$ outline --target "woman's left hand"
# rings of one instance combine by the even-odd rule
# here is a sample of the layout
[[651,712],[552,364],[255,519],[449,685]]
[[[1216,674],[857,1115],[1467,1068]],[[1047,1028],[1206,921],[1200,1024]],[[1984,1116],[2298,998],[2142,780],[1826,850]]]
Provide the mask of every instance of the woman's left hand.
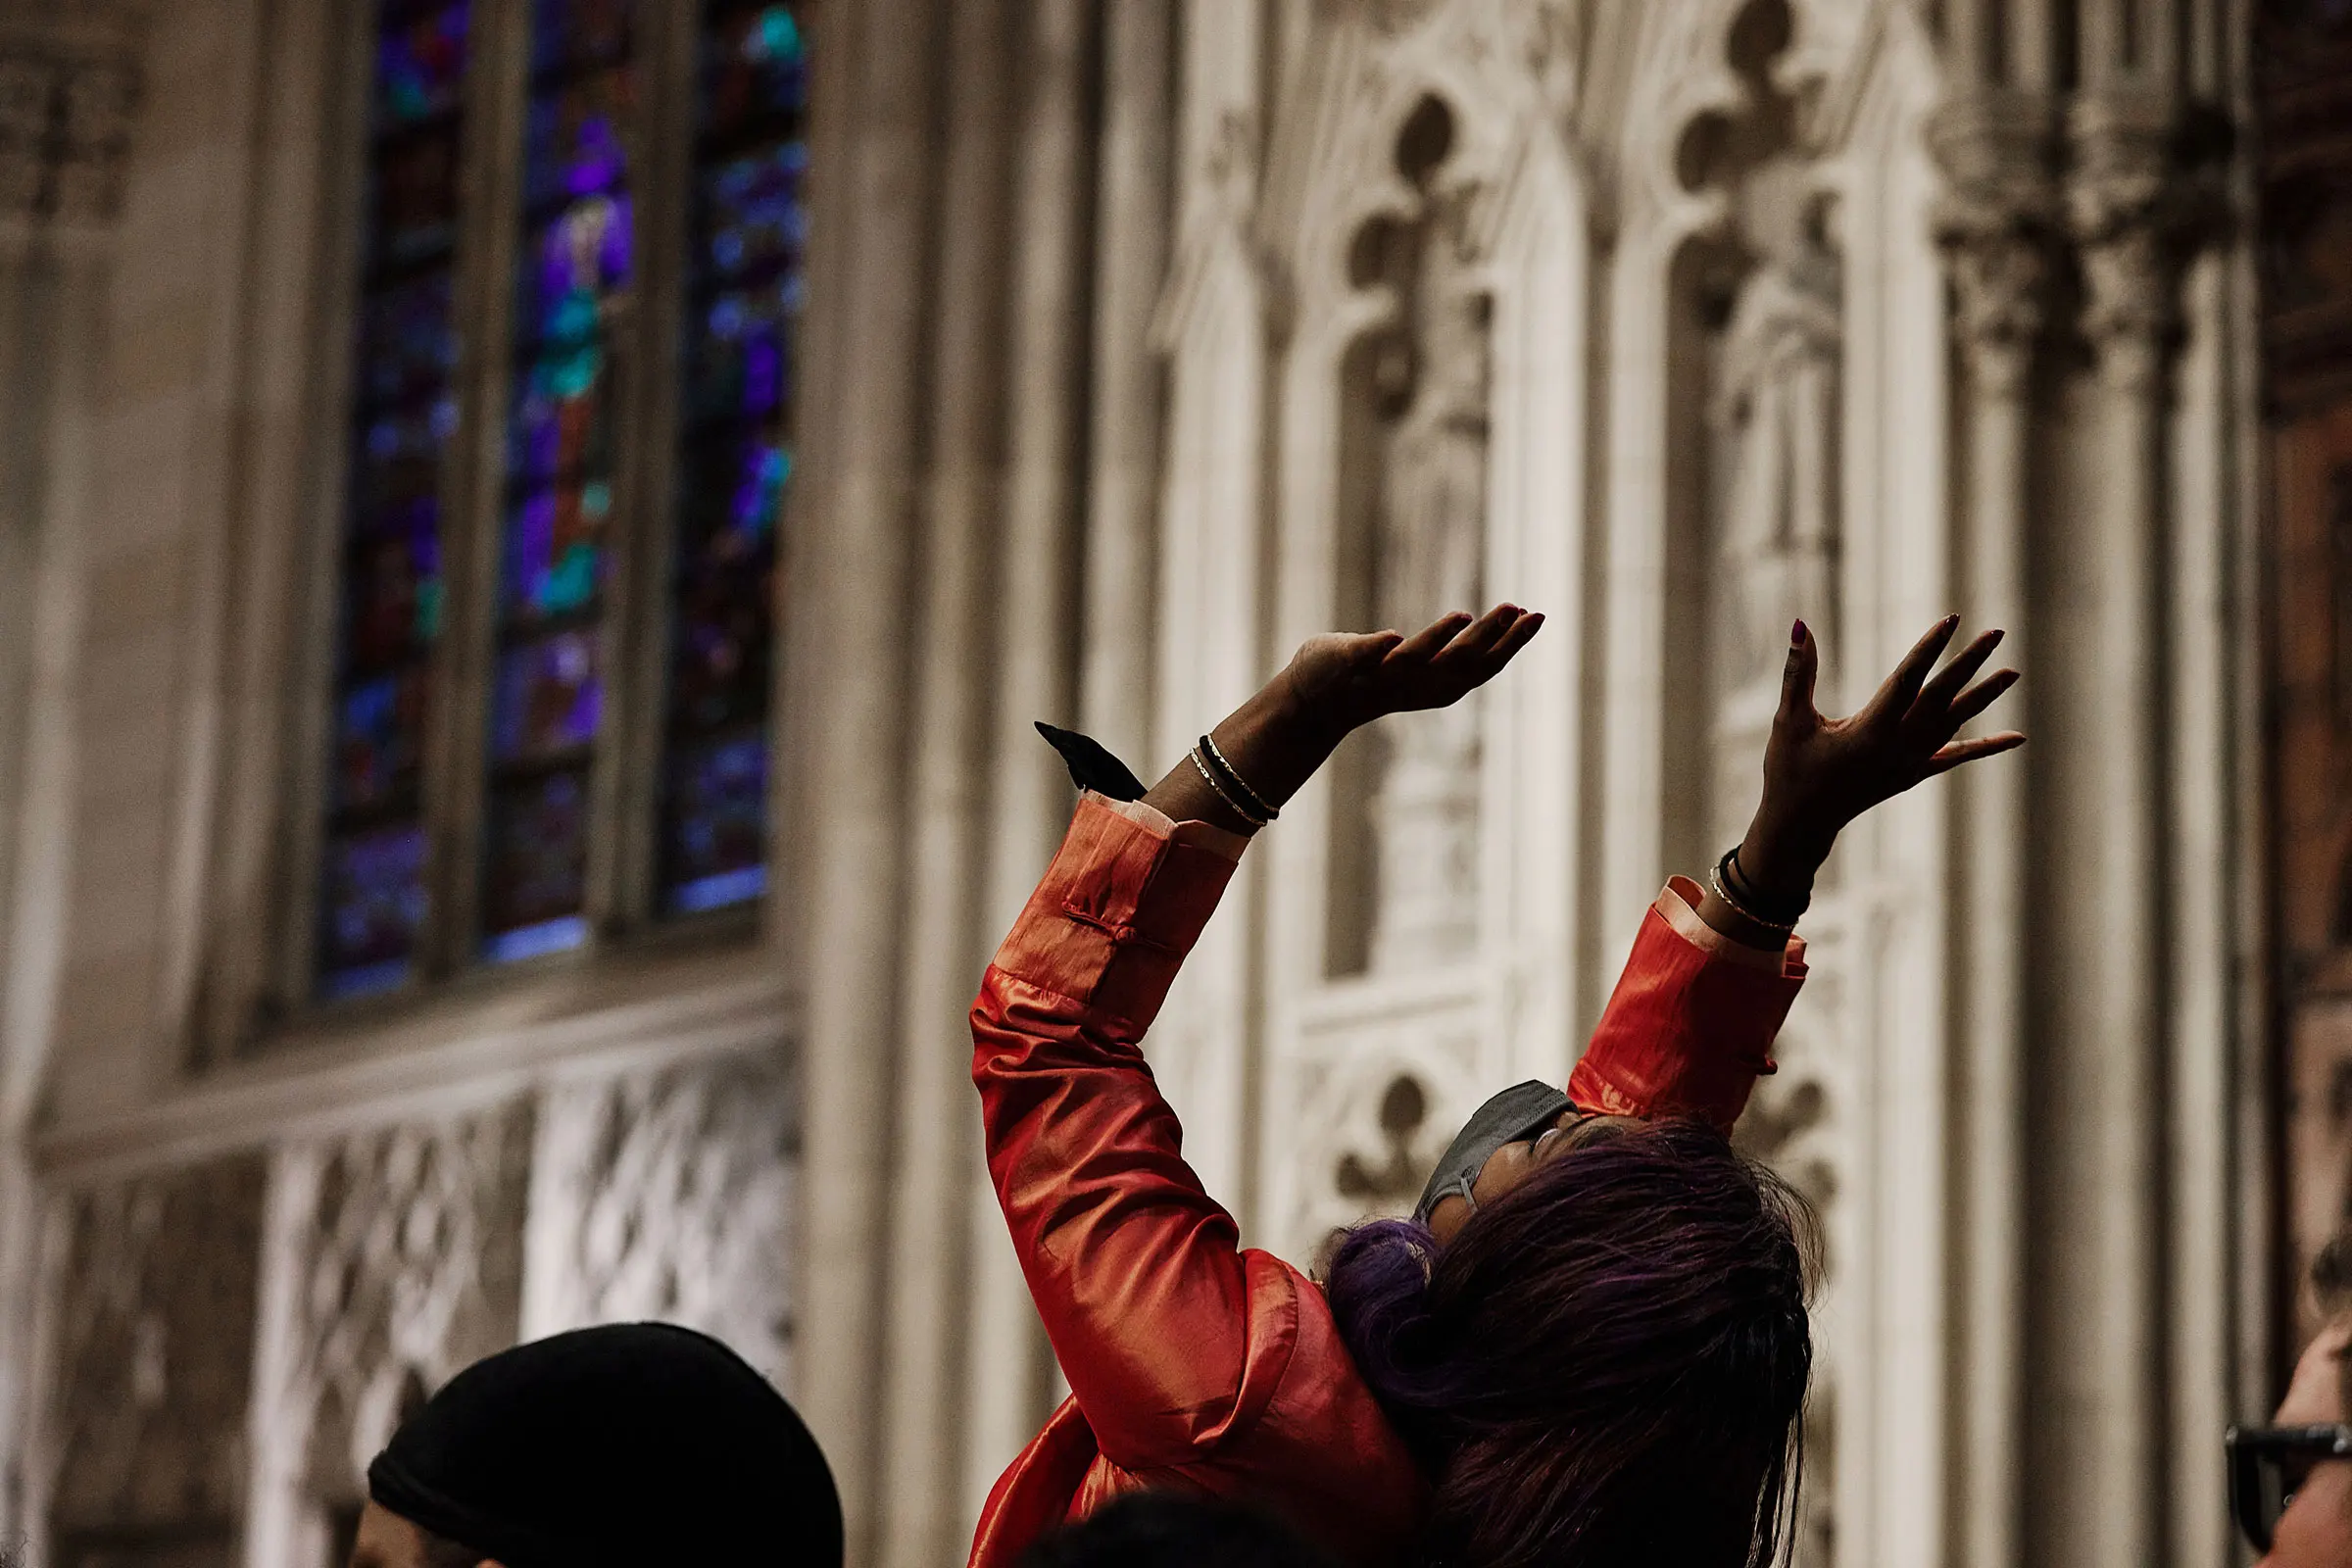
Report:
[[1933,776],[2022,745],[2027,737],[2014,729],[1968,741],[1953,737],[2019,680],[2019,671],[2005,668],[1970,685],[2004,635],[1998,629],[1984,631],[1939,670],[1930,673],[1957,631],[1960,617],[1952,615],[1931,627],[1859,711],[1843,719],[1826,718],[1813,704],[1819,662],[1817,644],[1801,620],[1795,625],[1785,670],[1783,695],[1766,752],[1764,795],[1739,851],[1740,872],[1758,893],[1777,898],[1801,898],[1842,829],[1866,810]]

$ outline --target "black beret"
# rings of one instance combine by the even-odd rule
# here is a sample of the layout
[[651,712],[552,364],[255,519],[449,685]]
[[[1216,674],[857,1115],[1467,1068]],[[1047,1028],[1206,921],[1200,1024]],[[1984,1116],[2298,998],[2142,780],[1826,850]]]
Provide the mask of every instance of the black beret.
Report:
[[489,1356],[461,1372],[407,1420],[368,1470],[368,1493],[377,1504],[510,1568],[641,1568],[670,1562],[837,1568],[844,1555],[839,1496],[820,1447],[789,1403],[736,1352],[708,1336],[671,1325],[640,1322],[563,1333]]

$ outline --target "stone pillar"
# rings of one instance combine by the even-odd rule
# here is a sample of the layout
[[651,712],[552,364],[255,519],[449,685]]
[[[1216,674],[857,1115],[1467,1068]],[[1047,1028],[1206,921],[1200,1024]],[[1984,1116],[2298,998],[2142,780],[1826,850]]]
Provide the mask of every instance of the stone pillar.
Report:
[[2176,111],[2168,98],[2115,87],[2078,99],[2068,115],[2073,167],[2066,201],[2086,285],[2082,326],[2096,363],[2086,396],[2081,514],[2050,533],[2041,570],[2050,621],[2035,650],[2043,700],[2034,713],[2051,744],[2039,761],[2050,809],[2037,834],[2042,873],[2043,1042],[2059,1065],[2049,1118],[2049,1337],[2043,1368],[2054,1424],[2040,1439],[2078,1467],[2063,1495],[2044,1499],[2049,1530],[2036,1543],[2052,1562],[2148,1563],[2162,1556],[2166,1469],[2162,1387],[2165,1051],[2164,609],[2161,582],[2165,519],[2168,366],[2179,335],[2174,227],[2168,209]]
[[[1073,722],[1076,698],[1077,526],[1083,429],[1091,157],[1087,95],[1096,9],[1077,0],[1030,0],[1024,52],[1015,61],[1023,108],[1017,166],[1007,399],[1010,421],[1003,546],[994,610],[998,631],[991,819],[984,917],[992,936],[1011,926],[1068,823],[1071,796],[1064,766],[1032,729],[1035,719]],[[1050,1358],[997,1200],[984,1182],[974,1183],[970,1212],[975,1248],[971,1277],[965,1509],[974,1516],[1001,1471],[1029,1440],[1048,1411]]]
[[32,1382],[42,1196],[27,1145],[50,1057],[62,967],[79,755],[76,716],[86,592],[85,519],[97,457],[88,439],[99,399],[109,250],[136,93],[139,35],[131,21],[93,7],[84,26],[45,36],[32,16],[0,22],[0,1541],[41,1543],[46,1525],[24,1470],[28,1442],[44,1391]]
[[1100,142],[1095,255],[1092,473],[1085,554],[1085,644],[1081,657],[1080,717],[1084,728],[1149,779],[1158,760],[1150,756],[1155,521],[1163,372],[1151,341],[1151,323],[1166,274],[1172,170],[1170,83],[1172,15],[1168,0],[1124,0],[1104,12],[1102,116]]
[[[1958,822],[1960,1063],[1961,1240],[1958,1250],[1961,1338],[1961,1560],[1971,1568],[2011,1568],[2020,1556],[2026,1359],[2026,860],[2029,832],[2024,766],[1966,769],[1954,782]],[[2007,628],[2000,662],[2027,668],[2028,533],[2034,503],[2030,439],[2037,347],[2043,330],[2054,198],[2049,179],[2049,104],[2036,97],[1979,86],[1949,100],[1931,123],[1931,144],[1950,182],[1936,219],[1952,278],[1961,365],[1966,504],[1962,517],[1959,585],[1967,634],[1990,625]]]
[[911,1130],[893,1159],[884,1359],[880,1563],[906,1568],[957,1561],[969,1546],[969,1523],[961,1506],[972,1187],[982,1168],[969,1062],[968,1005],[993,934],[983,929],[981,887],[988,789],[986,754],[997,516],[1004,479],[1004,406],[1002,368],[1007,255],[1000,227],[1010,194],[1015,118],[1004,0],[959,0],[951,15],[940,238],[929,374],[929,466],[922,492],[923,575],[912,708],[906,946],[897,984],[906,1054],[892,1095],[897,1121]]
[[812,459],[798,513],[805,534],[787,579],[797,587],[786,620],[808,710],[790,716],[800,810],[779,817],[798,844],[808,927],[796,935],[804,992],[806,1222],[797,1285],[803,1340],[799,1399],[826,1451],[843,1494],[851,1565],[875,1561],[881,1501],[892,1486],[879,1447],[886,1291],[881,1245],[892,1129],[904,1123],[890,1102],[901,1035],[895,1008],[902,946],[907,655],[924,318],[923,256],[931,243],[936,0],[880,0],[845,13],[840,64],[819,82],[812,218],[819,238],[810,293],[830,301],[835,323],[810,345],[808,384],[828,389],[806,433]]

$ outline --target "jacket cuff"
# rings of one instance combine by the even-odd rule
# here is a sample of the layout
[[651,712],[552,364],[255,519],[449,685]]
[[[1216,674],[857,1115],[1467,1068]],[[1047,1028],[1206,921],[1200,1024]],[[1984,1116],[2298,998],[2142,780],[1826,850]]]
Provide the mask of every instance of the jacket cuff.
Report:
[[1210,917],[1238,863],[1227,835],[1205,823],[1176,823],[1141,803],[1115,803],[1091,791],[1083,796],[1062,845],[993,962],[999,972],[1128,1023],[1139,1036],[1156,1014],[1179,968]]

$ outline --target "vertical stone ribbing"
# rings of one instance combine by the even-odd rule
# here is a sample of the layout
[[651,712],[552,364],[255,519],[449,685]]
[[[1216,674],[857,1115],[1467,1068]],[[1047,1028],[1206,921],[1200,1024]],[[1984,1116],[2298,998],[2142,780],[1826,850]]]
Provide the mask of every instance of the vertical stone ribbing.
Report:
[[[2026,950],[2027,773],[2021,765],[1971,768],[1956,781],[1961,947],[1958,1095],[1964,1216],[1955,1253],[1961,1294],[1960,1522],[1968,1568],[2010,1568],[2020,1550],[2026,1351]],[[1981,87],[1950,99],[1932,125],[1932,144],[1951,183],[1936,218],[1952,279],[1961,366],[1967,499],[1960,553],[1961,608],[1970,629],[2006,628],[2000,662],[2028,668],[2028,531],[2034,508],[2030,447],[2034,370],[2044,322],[2053,201],[2048,172],[2048,105],[2021,95]]]

